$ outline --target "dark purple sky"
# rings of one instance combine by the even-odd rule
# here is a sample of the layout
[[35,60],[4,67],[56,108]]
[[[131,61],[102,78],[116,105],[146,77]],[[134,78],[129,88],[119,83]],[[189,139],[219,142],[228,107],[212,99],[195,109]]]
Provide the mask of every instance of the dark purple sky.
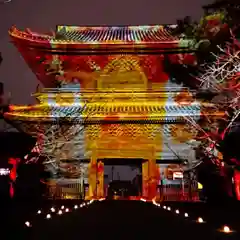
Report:
[[0,68],[0,81],[4,82],[5,86],[5,92],[12,92],[12,102],[19,104],[29,104],[33,101],[30,95],[35,89],[38,82],[35,76],[27,66],[13,45],[9,41],[8,30],[13,24],[20,28],[30,28],[34,31],[39,31],[46,32],[55,28],[56,24],[79,25],[87,25],[91,24],[96,25],[103,24],[116,25],[122,24],[131,25],[162,24],[175,23],[175,19],[190,15],[194,19],[199,19],[202,14],[202,5],[212,2],[212,0],[139,0],[104,0],[100,1],[96,0],[14,0],[6,5],[0,4],[0,50],[3,56],[3,62]]

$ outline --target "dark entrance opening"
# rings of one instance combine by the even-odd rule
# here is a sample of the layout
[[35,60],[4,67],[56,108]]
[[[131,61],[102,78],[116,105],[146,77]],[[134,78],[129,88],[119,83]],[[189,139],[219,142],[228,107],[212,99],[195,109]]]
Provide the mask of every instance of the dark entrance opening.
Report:
[[139,158],[105,158],[97,160],[104,162],[104,187],[106,197],[111,198],[126,198],[134,196],[141,196],[142,192],[142,163],[146,160]]

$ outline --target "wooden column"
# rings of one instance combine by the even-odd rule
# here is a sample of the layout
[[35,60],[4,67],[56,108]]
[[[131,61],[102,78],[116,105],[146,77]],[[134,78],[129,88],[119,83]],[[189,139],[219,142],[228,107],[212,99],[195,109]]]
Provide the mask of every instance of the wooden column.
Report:
[[100,159],[97,163],[97,198],[103,198],[104,196],[104,164]]
[[92,153],[91,159],[89,165],[89,171],[88,176],[89,188],[87,196],[87,199],[91,199],[96,197],[97,193],[97,160],[96,153],[94,150]]
[[147,198],[148,196],[148,184],[149,172],[148,167],[149,169],[149,160],[146,159],[145,162],[142,163],[142,197]]
[[148,175],[149,175],[148,182],[148,199],[151,200],[156,198],[157,194],[157,174],[158,168],[157,170],[156,160],[154,159],[149,159],[149,165],[148,172],[149,170]]

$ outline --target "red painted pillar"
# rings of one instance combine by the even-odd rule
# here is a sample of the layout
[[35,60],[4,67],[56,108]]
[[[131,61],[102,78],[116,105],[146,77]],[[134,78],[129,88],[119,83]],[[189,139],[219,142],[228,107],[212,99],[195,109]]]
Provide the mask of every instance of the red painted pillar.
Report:
[[240,171],[239,171],[235,169],[234,172],[234,177],[233,175],[234,183],[234,187],[237,200],[240,200]]
[[13,185],[16,180],[17,174],[17,166],[20,161],[20,159],[18,158],[9,158],[8,163],[12,165],[12,170],[11,168],[9,176],[10,180],[10,192],[9,192],[11,199],[14,195],[14,189]]

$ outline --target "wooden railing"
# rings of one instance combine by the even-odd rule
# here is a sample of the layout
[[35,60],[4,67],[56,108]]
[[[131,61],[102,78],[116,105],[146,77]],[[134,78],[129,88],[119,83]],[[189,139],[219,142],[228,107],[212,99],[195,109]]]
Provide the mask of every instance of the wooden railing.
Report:
[[172,184],[160,186],[158,187],[158,191],[157,198],[162,201],[200,201],[199,196],[199,191],[196,183],[193,183],[191,186],[187,185],[183,186],[177,185],[170,185]]
[[[190,201],[194,202],[196,201],[200,201],[199,196],[199,190],[197,189],[197,185],[198,184],[194,183],[190,186],[186,185],[185,186],[175,185],[170,184],[168,185],[158,186],[157,193],[157,199],[161,201]],[[72,184],[60,185],[56,184],[54,185],[50,185],[47,187],[47,191],[45,195],[47,198],[52,199],[84,199],[86,195],[86,190],[82,185],[81,183],[70,183]],[[104,189],[105,197],[108,193],[108,189],[106,185]]]
[[50,199],[83,199],[85,194],[84,193],[84,189],[81,183],[70,183],[72,184],[60,185],[57,184],[53,185],[49,185],[47,188],[46,197]]

